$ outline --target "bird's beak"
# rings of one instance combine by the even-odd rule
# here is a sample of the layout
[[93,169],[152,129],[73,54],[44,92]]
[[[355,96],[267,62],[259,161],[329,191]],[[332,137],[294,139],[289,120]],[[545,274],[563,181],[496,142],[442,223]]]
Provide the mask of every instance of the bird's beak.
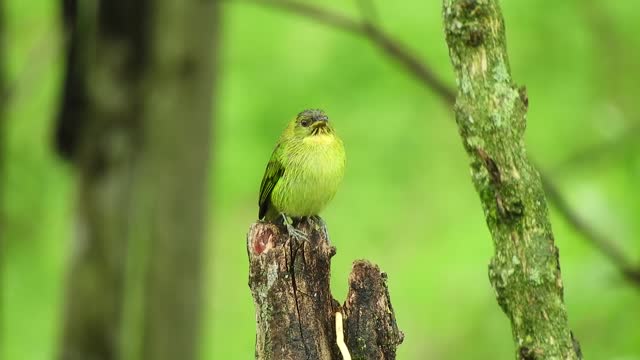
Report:
[[317,120],[310,126],[314,129],[323,128],[327,126],[327,124],[326,120]]
[[311,126],[311,133],[312,135],[323,134],[328,132],[328,125],[326,120],[316,120]]

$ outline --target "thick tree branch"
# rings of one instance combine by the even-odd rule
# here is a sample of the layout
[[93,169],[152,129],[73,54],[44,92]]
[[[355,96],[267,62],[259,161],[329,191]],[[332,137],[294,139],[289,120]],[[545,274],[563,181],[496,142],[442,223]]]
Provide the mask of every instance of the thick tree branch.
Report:
[[456,119],[465,149],[471,160],[472,179],[480,197],[488,226],[494,241],[495,253],[489,266],[489,276],[499,304],[510,320],[516,349],[516,359],[579,359],[578,350],[569,327],[564,301],[558,249],[555,245],[541,180],[536,168],[527,157],[523,140],[528,102],[525,89],[517,87],[511,78],[506,47],[504,21],[497,1],[443,0],[443,9],[445,33],[453,66],[457,77],[458,93],[455,108]]
[[[431,90],[451,107],[455,101],[455,93],[451,88],[435,75],[432,70],[400,41],[388,35],[378,27],[369,21],[360,22],[338,13],[294,0],[244,0],[244,1],[274,8],[297,15],[302,16],[326,25],[332,27],[364,37],[381,50],[390,58],[398,62],[410,74],[427,88]],[[552,195],[560,193],[548,176],[543,171],[540,175],[546,190],[552,192],[548,199],[555,206],[562,217],[586,240],[599,249],[604,245],[612,249],[616,249],[615,253],[623,254],[623,252],[613,239],[599,235],[585,227],[577,225],[585,222],[565,203],[555,203],[559,199]],[[640,273],[640,266],[636,265],[629,268],[625,265],[633,263],[625,257],[624,263],[618,262],[619,257],[612,257],[610,252],[605,252],[605,254],[615,266],[621,268],[623,272]],[[632,284],[640,286],[635,280]],[[631,279],[628,275],[626,279]]]
[[[338,344],[335,322],[335,314],[340,308],[338,302],[332,298],[329,285],[331,256],[335,255],[335,248],[329,244],[327,233],[319,223],[310,221],[299,225],[301,230],[307,234],[309,239],[305,241],[298,241],[288,236],[275,225],[267,223],[256,223],[251,226],[247,239],[247,247],[250,265],[249,284],[255,304],[257,328],[256,345],[256,360],[287,360],[310,359],[343,360]],[[349,295],[344,305],[344,333],[348,350],[354,359],[395,360],[395,352],[403,337],[396,324],[386,285],[386,277],[376,266],[364,261],[356,261],[349,279]]]

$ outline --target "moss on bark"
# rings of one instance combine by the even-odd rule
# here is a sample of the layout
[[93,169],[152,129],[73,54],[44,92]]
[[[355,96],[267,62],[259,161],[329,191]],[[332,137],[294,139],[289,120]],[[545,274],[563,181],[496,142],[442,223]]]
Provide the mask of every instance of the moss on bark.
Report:
[[456,73],[458,92],[455,108],[456,119],[464,147],[471,160],[471,176],[480,198],[488,226],[494,242],[495,252],[489,266],[489,276],[499,304],[511,321],[517,359],[579,359],[579,349],[568,326],[567,314],[563,300],[563,284],[561,278],[558,249],[555,245],[546,202],[539,174],[527,157],[523,137],[525,129],[528,100],[525,88],[519,87],[512,81],[507,54],[504,23],[498,2],[494,0],[444,0],[443,14],[445,31],[452,63]]

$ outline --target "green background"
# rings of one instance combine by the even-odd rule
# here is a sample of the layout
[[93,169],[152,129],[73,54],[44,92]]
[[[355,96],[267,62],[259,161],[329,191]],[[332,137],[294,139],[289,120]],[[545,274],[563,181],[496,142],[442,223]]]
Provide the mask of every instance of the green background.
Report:
[[[398,359],[510,359],[514,351],[508,320],[497,305],[486,273],[493,246],[472,184],[467,163],[449,107],[366,40],[281,11],[236,1],[225,1],[224,10],[210,196],[211,211],[207,247],[207,306],[203,314],[202,359],[249,359],[253,357],[255,316],[249,288],[245,235],[257,212],[257,193],[263,171],[277,137],[289,119],[304,108],[317,107],[326,110],[345,143],[348,159],[345,181],[334,201],[323,214],[338,252],[333,262],[332,289],[335,297],[343,301],[347,288],[346,281],[353,259],[367,258],[389,273],[389,286],[399,325],[406,335]],[[544,167],[575,209],[594,229],[611,237],[634,261],[640,258],[640,137],[628,130],[640,124],[640,105],[636,102],[640,85],[640,39],[637,35],[640,14],[635,0],[597,1],[506,1],[501,1],[506,21],[509,51],[514,80],[527,86],[530,102],[526,139],[529,153]],[[5,203],[5,235],[0,358],[10,360],[52,359],[59,334],[66,264],[73,255],[74,174],[71,167],[55,156],[52,149],[52,134],[61,78],[63,37],[60,31],[57,2],[41,0],[7,0],[7,72],[14,92],[8,107],[7,189]],[[620,277],[616,268],[568,225],[552,208],[552,220],[561,261],[569,321],[588,359],[640,359],[640,292]],[[441,1],[377,1],[380,26],[407,45],[450,85],[455,85],[442,30]],[[318,4],[358,18],[355,1],[314,1]],[[604,142],[614,145],[588,152],[582,161],[565,161]]]

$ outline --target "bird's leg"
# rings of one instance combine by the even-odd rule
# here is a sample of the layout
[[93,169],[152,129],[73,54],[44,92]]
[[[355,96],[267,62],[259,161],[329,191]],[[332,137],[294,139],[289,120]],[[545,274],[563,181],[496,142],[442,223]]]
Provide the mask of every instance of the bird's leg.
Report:
[[296,229],[293,225],[293,219],[289,217],[285,214],[284,213],[280,213],[280,215],[283,219],[283,223],[285,226],[289,235],[295,238],[296,240],[301,241],[305,241],[308,239],[306,235],[303,231]]

